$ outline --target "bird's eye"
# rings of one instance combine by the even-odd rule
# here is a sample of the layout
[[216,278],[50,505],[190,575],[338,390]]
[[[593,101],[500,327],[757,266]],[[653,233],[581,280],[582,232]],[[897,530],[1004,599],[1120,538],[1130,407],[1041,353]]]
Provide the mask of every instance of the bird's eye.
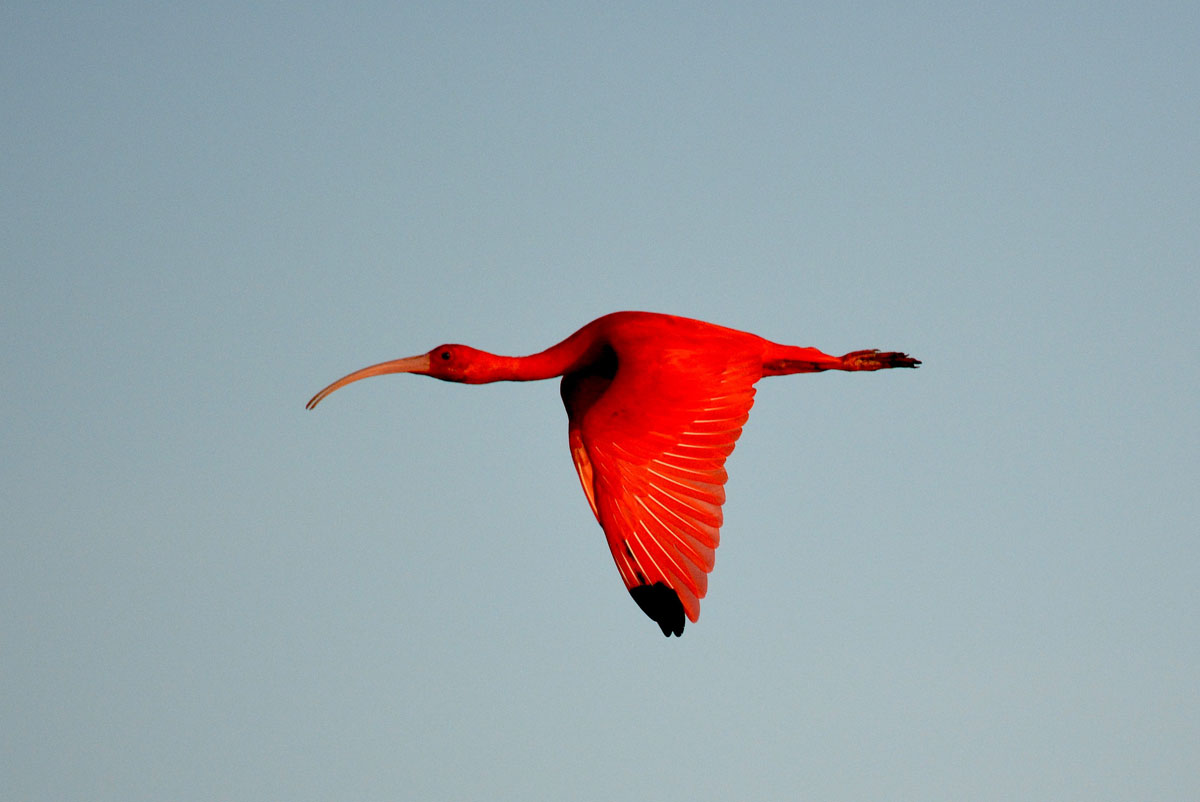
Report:
[[448,350],[443,350],[440,354],[440,358],[444,361],[449,361],[451,358],[451,352]]

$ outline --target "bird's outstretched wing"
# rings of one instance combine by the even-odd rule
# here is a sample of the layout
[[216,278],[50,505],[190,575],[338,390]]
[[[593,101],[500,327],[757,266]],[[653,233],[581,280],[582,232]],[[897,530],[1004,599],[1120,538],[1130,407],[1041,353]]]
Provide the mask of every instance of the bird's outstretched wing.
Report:
[[741,432],[754,399],[754,384],[762,375],[761,357],[743,352],[733,357],[691,352],[667,353],[661,359],[621,362],[610,376],[592,376],[569,384],[564,380],[563,394],[570,420],[569,438],[573,460],[589,502],[601,526],[625,585],[642,610],[657,622],[665,635],[683,633],[684,617],[696,622],[718,544],[727,475],[723,466]]

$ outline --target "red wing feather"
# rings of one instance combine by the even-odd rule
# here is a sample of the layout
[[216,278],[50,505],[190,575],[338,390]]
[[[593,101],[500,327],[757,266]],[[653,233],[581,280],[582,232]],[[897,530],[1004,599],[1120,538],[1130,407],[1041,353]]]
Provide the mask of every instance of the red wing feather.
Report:
[[647,591],[660,583],[674,591],[688,619],[696,622],[719,540],[726,473],[723,466],[741,432],[754,399],[754,384],[761,376],[761,355],[741,348],[733,357],[723,348],[721,358],[700,352],[688,361],[622,360],[610,386],[584,410],[569,404],[571,452],[587,498],[605,534],[622,579],[640,605],[647,609],[638,591]]

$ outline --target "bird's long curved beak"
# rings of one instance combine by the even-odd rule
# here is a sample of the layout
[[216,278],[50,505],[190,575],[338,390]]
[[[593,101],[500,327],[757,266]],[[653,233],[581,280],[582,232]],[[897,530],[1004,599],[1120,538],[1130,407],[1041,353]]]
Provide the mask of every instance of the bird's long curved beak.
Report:
[[393,360],[366,367],[349,374],[327,386],[310,399],[305,408],[312,409],[327,396],[336,390],[346,385],[365,378],[392,373],[428,373],[430,366],[430,358],[428,354]]

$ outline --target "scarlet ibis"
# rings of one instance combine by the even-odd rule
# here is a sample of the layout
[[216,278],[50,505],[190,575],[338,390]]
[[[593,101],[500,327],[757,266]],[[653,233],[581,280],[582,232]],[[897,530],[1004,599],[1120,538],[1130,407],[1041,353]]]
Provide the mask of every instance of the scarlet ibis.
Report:
[[604,533],[622,579],[635,602],[668,635],[682,635],[685,617],[696,623],[718,544],[727,475],[723,465],[734,448],[753,402],[756,382],[762,377],[830,370],[863,371],[919,366],[920,361],[903,353],[860,350],[837,357],[813,348],[777,344],[756,335],[692,319],[645,312],[619,312],[599,317],[549,349],[524,357],[500,356],[459,344],[443,344],[424,354],[385,362],[357,370],[325,387],[306,404],[310,410],[333,391],[360,379],[389,373],[412,373],[465,384],[561,378],[560,393],[567,412],[569,447],[584,494]]

